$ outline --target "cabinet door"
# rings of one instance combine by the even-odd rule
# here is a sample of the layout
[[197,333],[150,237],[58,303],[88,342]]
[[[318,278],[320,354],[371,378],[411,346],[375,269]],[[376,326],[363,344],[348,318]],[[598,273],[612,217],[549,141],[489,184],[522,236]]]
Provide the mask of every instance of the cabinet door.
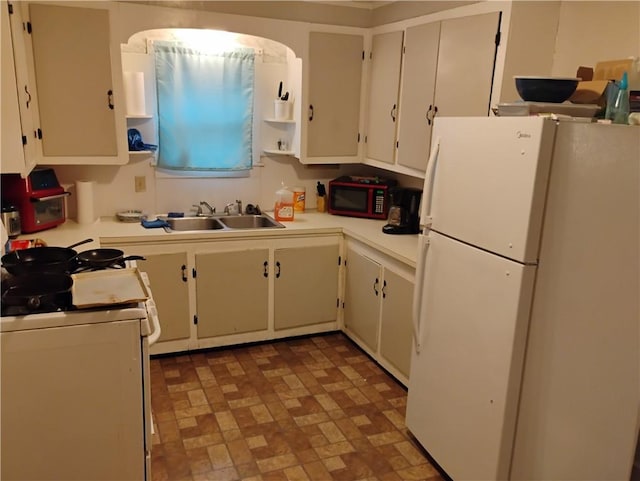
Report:
[[491,88],[492,84],[496,49],[496,35],[499,30],[500,13],[492,12],[487,14],[444,20],[441,27],[435,95],[435,104],[438,108],[437,116],[485,116],[489,115]]
[[409,376],[413,335],[412,326],[412,315],[413,283],[391,270],[385,268],[382,290],[383,297],[381,319],[380,354],[408,378]]
[[16,76],[8,8],[7,2],[3,0],[0,4],[1,36],[1,63],[2,67],[1,78],[2,86],[1,95],[2,100],[1,105],[2,115],[1,119],[2,125],[1,161],[2,173],[23,173],[25,169],[24,154],[22,140],[22,134],[18,101]]
[[337,317],[338,281],[338,271],[339,245],[275,249],[274,254],[275,263],[274,300],[274,324],[276,330],[313,324],[335,321]]
[[367,158],[389,163],[394,163],[396,124],[398,109],[398,94],[400,78],[401,55],[403,38],[403,31],[374,35],[372,42],[370,87],[369,94],[369,109],[367,134]]
[[190,338],[190,321],[187,270],[187,256],[185,252],[176,253],[145,255],[145,261],[137,261],[138,269],[148,274],[151,285],[151,289],[157,308],[162,331],[158,342]]
[[268,280],[268,269],[269,249],[247,249],[245,250],[200,254],[196,254],[196,301],[198,321],[197,330],[197,338],[202,338],[242,333],[267,329],[269,297]]
[[351,249],[347,249],[345,285],[344,316],[345,327],[356,336],[375,353],[377,350],[381,292],[381,268],[378,263]]
[[362,69],[363,39],[361,35],[340,34],[321,32],[311,32],[309,39],[309,113],[307,117],[307,157],[358,156],[358,139]]
[[397,159],[398,164],[424,171],[426,167],[430,145],[432,119],[435,114],[434,95],[436,75],[440,29],[440,21],[428,24],[411,27],[406,30],[404,53],[402,83],[402,95],[400,103],[400,114],[398,138]]
[[32,32],[30,36],[34,77],[36,86],[39,127],[42,134],[40,163],[54,164],[59,163],[124,163],[128,161],[124,114],[124,97],[121,90],[122,83],[119,49],[112,53],[109,11],[103,8],[86,8],[39,4],[30,4],[28,9]]

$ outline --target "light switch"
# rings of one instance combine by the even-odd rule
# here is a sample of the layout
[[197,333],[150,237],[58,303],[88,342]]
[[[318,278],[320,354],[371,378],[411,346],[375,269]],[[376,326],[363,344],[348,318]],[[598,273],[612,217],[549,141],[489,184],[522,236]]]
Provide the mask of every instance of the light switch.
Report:
[[146,177],[144,176],[135,176],[135,192],[145,192],[146,190]]

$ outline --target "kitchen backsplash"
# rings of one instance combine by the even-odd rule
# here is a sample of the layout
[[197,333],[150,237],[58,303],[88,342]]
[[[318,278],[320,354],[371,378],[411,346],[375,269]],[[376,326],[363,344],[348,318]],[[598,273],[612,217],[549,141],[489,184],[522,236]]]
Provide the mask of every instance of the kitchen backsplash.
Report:
[[[154,169],[147,160],[132,161],[123,166],[54,166],[59,182],[73,194],[68,202],[68,217],[76,219],[75,182],[79,180],[91,180],[95,182],[94,201],[95,214],[100,217],[114,216],[116,212],[129,209],[138,209],[150,215],[172,211],[190,212],[192,205],[204,200],[221,212],[226,204],[239,199],[245,204],[250,203],[259,205],[265,210],[272,210],[275,200],[275,193],[283,182],[290,187],[299,186],[305,187],[307,192],[306,207],[314,210],[316,206],[316,181],[326,183],[337,176],[350,174],[383,176],[397,179],[401,185],[409,187],[421,187],[421,179],[388,172],[368,166],[356,164],[336,166],[307,166],[300,164],[297,159],[288,157],[264,157],[264,167],[255,167],[247,178],[156,178]],[[145,177],[146,188],[144,192],[135,192],[135,179],[138,175]]]

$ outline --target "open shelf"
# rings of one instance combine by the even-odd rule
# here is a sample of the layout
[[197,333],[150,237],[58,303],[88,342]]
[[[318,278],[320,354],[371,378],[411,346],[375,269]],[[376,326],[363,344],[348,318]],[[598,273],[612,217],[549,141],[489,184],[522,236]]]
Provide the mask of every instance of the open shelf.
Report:
[[296,122],[295,120],[289,119],[282,119],[268,118],[263,120],[266,122],[273,123],[291,124],[295,124]]
[[295,153],[296,152],[287,150],[288,151],[273,149],[264,149],[263,152],[267,154],[274,155],[295,155]]

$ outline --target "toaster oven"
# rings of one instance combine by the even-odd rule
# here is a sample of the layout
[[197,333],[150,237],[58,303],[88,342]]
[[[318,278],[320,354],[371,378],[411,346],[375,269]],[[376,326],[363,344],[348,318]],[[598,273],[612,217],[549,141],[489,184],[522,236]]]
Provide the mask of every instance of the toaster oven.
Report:
[[59,183],[53,169],[49,168],[34,169],[25,179],[18,174],[2,174],[1,186],[2,190],[2,197],[17,207],[20,215],[21,229],[22,233],[32,233],[51,228],[63,223],[66,218],[64,198],[69,195]]

